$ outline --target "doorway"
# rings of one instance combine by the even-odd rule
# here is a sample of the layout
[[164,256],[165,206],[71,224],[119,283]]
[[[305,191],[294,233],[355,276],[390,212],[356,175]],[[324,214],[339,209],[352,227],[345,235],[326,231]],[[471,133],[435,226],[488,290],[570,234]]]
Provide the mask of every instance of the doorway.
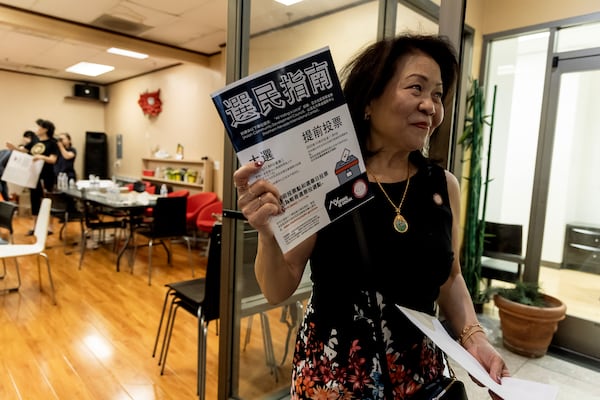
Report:
[[600,159],[597,154],[600,144],[600,138],[597,132],[597,103],[594,95],[600,90],[600,55],[593,56],[565,53],[554,57],[549,92],[546,130],[554,143],[546,149],[551,158],[545,221],[542,245],[542,254],[551,261],[558,261],[558,265],[546,266],[542,260],[539,277],[547,293],[563,300],[567,306],[567,320],[561,323],[553,344],[567,350],[600,360],[600,344],[596,339],[600,333],[600,213],[597,208],[600,195],[600,186],[596,173],[600,167]]
[[597,105],[594,95],[600,88],[600,44],[597,34],[600,24],[569,20],[542,29],[538,26],[535,31],[524,30],[519,34],[501,35],[486,39],[489,43],[484,80],[488,96],[496,85],[498,94],[494,118],[494,131],[489,174],[490,178],[486,220],[523,225],[524,230],[525,280],[538,281],[545,292],[564,301],[567,306],[567,318],[560,323],[553,342],[553,349],[563,350],[595,363],[600,359],[600,342],[594,340],[600,332],[600,214],[597,207],[600,196],[600,184],[594,172],[600,168],[600,158],[596,154],[600,146],[597,130]]

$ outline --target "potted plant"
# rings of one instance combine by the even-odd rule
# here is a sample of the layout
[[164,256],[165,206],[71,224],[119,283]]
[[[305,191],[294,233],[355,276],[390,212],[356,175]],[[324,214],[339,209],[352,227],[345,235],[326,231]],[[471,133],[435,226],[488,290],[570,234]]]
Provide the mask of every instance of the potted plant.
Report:
[[560,321],[564,319],[566,314],[566,305],[560,300],[543,292],[537,283],[519,281],[512,288],[491,288],[495,306],[498,307],[504,347],[518,354],[528,357],[535,358],[545,355]]
[[[496,87],[494,87],[491,115],[485,115],[485,100],[482,88],[476,79],[471,82],[466,104],[467,107],[463,133],[459,140],[469,158],[462,161],[469,164],[467,171],[463,176],[467,183],[467,197],[465,215],[465,224],[461,256],[462,274],[477,312],[482,312],[483,305],[488,299],[487,295],[481,288],[481,259],[483,252],[485,229],[485,217],[487,198],[487,185],[489,181],[489,170],[491,150],[493,118],[495,103]],[[486,179],[482,180],[482,172],[484,133],[486,124],[489,128],[489,143],[487,155]]]

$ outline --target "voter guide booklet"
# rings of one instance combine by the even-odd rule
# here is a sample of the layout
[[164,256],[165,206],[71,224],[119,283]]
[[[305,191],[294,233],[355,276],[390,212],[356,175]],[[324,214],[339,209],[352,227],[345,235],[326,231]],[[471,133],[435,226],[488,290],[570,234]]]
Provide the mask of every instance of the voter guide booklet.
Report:
[[239,80],[212,94],[212,99],[221,118],[241,165],[260,160],[264,162],[262,169],[251,181],[263,178],[274,184],[280,192],[280,200],[286,210],[283,214],[272,217],[270,223],[276,239],[283,252],[288,251],[331,222],[351,211],[371,198],[365,164],[362,158],[355,130],[342,91],[329,48],[326,47]]
[[555,400],[558,394],[558,387],[542,383],[510,377],[502,377],[502,384],[496,383],[474,357],[453,339],[450,336],[437,318],[428,314],[397,305],[410,321],[414,324],[438,346],[442,350],[479,382],[501,397],[505,400]]

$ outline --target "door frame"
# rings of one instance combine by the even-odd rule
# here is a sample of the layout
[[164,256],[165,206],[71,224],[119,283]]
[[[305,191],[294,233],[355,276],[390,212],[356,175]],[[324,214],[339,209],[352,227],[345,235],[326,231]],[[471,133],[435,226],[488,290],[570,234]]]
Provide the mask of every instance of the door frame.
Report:
[[[525,274],[525,280],[538,281],[541,262],[541,255],[551,170],[556,124],[560,93],[560,87],[562,74],[568,73],[600,70],[600,48],[582,50],[553,54],[549,67],[549,77],[544,92],[542,119],[534,177],[534,183],[530,219],[530,228],[527,243]],[[568,315],[560,324],[552,342],[552,346],[566,352],[575,354],[596,360],[600,360],[600,344],[597,340],[600,334],[600,323]]]

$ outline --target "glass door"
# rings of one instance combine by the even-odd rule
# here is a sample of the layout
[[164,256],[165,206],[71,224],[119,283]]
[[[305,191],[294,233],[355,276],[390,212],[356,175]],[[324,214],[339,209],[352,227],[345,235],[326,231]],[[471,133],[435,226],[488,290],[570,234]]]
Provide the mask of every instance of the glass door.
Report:
[[569,351],[600,359],[600,342],[596,339],[600,333],[600,188],[597,172],[600,168],[600,138],[597,119],[598,113],[597,94],[600,90],[600,56],[594,56],[588,51],[584,54],[562,53],[554,58],[546,125],[546,137],[554,139],[548,150],[551,154],[546,210],[539,281],[545,292],[564,301],[567,306],[567,319],[559,324],[559,330],[555,336],[554,344]]

